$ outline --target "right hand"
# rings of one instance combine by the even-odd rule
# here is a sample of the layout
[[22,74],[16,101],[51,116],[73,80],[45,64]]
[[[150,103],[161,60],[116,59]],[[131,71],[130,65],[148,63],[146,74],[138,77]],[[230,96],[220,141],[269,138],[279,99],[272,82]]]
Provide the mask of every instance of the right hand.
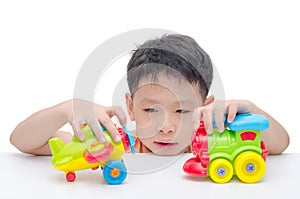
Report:
[[68,101],[69,105],[68,106],[68,121],[71,125],[76,136],[76,137],[82,141],[85,139],[82,131],[80,127],[82,124],[86,124],[90,126],[97,138],[100,143],[106,142],[106,138],[101,129],[100,124],[104,126],[111,135],[115,142],[119,142],[121,139],[120,135],[117,129],[111,119],[111,117],[116,116],[122,126],[126,125],[126,116],[124,112],[120,106],[106,107],[84,100],[80,99],[74,99]]
[[216,125],[217,128],[219,132],[223,132],[225,128],[224,125],[224,115],[227,119],[227,122],[231,123],[232,122],[233,122],[237,114],[246,113],[250,113],[254,106],[250,101],[246,100],[231,100],[223,101],[219,100],[215,101],[213,97],[212,100],[209,104],[202,107],[199,107],[194,110],[193,115],[194,130],[196,131],[199,127],[200,120],[203,120],[205,128],[207,133],[210,134],[213,132],[213,117],[214,117]]

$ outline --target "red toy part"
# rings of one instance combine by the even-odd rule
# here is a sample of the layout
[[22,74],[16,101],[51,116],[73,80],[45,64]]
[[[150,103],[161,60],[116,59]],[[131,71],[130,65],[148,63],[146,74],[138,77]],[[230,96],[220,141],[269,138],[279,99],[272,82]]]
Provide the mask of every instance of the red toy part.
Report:
[[199,161],[198,161],[196,157],[194,157],[189,159],[188,159],[183,166],[183,170],[188,174],[194,176],[207,176],[207,169],[206,165],[203,164]]
[[107,143],[102,150],[94,152],[88,152],[88,150],[85,150],[83,155],[87,162],[91,164],[98,162],[99,162],[106,159],[110,157],[111,152],[113,151],[114,147],[111,143]]
[[66,180],[69,182],[74,182],[76,178],[76,174],[73,172],[68,172],[66,175]]
[[247,140],[255,140],[256,136],[256,133],[249,131],[245,131],[247,132],[244,132],[240,135],[242,140],[244,141]]
[[269,153],[267,148],[266,147],[265,143],[262,141],[261,142],[262,156],[265,162],[268,154]]
[[131,151],[130,150],[130,146],[129,139],[127,137],[126,132],[122,129],[124,128],[117,128],[121,137],[122,143],[123,141],[124,150],[127,152]]
[[188,174],[195,176],[207,176],[207,166],[209,163],[208,145],[207,134],[204,127],[204,123],[200,121],[200,126],[193,136],[192,141],[191,148],[192,146],[192,152],[196,157],[191,158],[185,162],[183,166],[183,170]]

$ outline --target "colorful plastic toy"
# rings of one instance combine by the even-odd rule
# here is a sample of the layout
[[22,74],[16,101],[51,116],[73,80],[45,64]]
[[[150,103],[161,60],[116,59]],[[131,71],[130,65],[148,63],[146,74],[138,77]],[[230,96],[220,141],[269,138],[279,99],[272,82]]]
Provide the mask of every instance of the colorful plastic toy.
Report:
[[232,123],[224,122],[228,128],[221,133],[214,129],[212,134],[207,134],[205,130],[203,122],[200,123],[200,126],[193,136],[192,141],[192,151],[195,156],[186,161],[182,169],[188,174],[195,176],[209,176],[215,183],[225,183],[231,180],[234,174],[244,183],[255,183],[263,178],[266,168],[265,162],[268,151],[263,141],[261,141],[260,132],[262,130],[266,130],[269,126],[268,119],[262,115],[252,114],[241,114],[236,116],[235,120]]
[[94,170],[99,168],[100,165],[103,170],[103,175],[105,180],[110,184],[118,184],[122,183],[125,179],[127,175],[127,170],[122,160],[122,157],[125,152],[131,150],[134,154],[134,144],[135,142],[131,132],[125,128],[117,128],[122,138],[121,142],[115,143],[112,139],[108,131],[101,125],[102,129],[107,141],[106,143],[99,143],[92,130],[88,125],[82,125],[81,128],[85,136],[85,140],[81,141],[74,136],[72,141],[66,144],[59,138],[53,138],[49,140],[49,144],[51,149],[52,155],[52,165],[55,169],[60,170],[65,172],[67,181],[72,182],[76,179],[75,171],[78,170],[88,169],[90,168]]

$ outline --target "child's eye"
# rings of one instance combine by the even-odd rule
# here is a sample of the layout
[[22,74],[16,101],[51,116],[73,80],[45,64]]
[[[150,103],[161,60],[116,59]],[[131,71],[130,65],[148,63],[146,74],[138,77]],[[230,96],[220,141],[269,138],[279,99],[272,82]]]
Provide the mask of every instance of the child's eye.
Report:
[[146,112],[152,113],[153,112],[157,112],[157,110],[153,108],[147,108],[143,110]]
[[181,114],[185,113],[189,113],[191,111],[188,110],[180,109],[175,111],[177,112],[175,113],[181,113]]

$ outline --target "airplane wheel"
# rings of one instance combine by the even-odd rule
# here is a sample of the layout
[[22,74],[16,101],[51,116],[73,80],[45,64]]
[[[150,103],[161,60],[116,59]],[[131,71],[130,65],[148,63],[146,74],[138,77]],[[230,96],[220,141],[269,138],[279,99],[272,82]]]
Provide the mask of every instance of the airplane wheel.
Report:
[[73,172],[68,172],[66,175],[66,179],[68,182],[72,182],[75,181],[76,177],[76,174]]
[[125,179],[127,175],[127,170],[125,166],[121,161],[117,160],[113,160],[108,162],[107,162],[105,166],[104,165],[103,174],[104,178],[107,182],[107,183],[115,185],[117,184],[121,184]]

